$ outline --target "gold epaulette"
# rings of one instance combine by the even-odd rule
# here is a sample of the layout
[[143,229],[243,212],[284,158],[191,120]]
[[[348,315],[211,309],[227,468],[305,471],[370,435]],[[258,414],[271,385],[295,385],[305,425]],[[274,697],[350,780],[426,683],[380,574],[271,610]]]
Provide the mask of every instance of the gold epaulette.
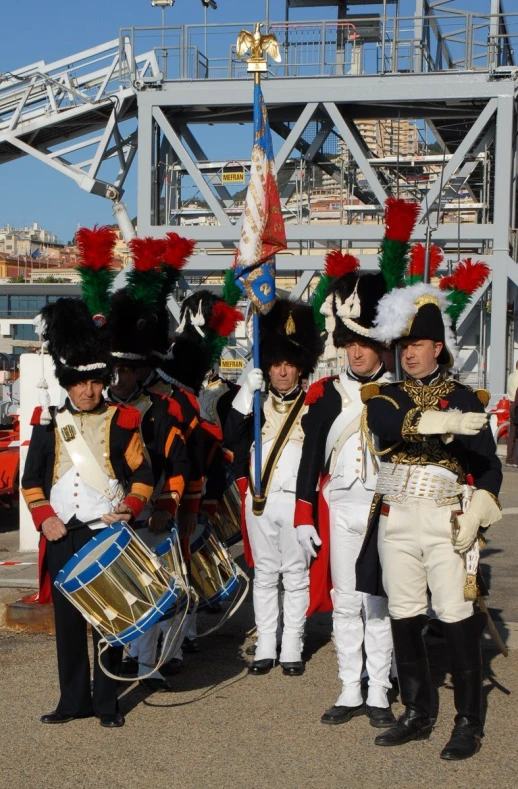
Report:
[[486,409],[491,398],[491,394],[488,390],[480,388],[482,389],[475,389],[473,390],[481,403]]
[[379,395],[381,387],[379,383],[375,382],[370,382],[362,385],[360,391],[361,399],[364,404],[368,402],[369,399],[375,396]]

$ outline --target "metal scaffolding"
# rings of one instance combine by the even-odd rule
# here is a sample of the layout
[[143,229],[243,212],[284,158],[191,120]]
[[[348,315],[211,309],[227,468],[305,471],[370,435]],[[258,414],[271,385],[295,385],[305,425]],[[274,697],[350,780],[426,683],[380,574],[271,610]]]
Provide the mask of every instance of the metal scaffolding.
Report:
[[[273,65],[262,85],[272,129],[281,141],[275,161],[279,172],[289,249],[277,257],[279,277],[294,277],[293,297],[304,294],[330,247],[346,247],[360,257],[363,268],[376,268],[384,202],[390,194],[417,198],[423,209],[415,240],[425,239],[427,223],[433,227],[433,242],[442,246],[449,261],[468,254],[487,261],[492,270],[491,296],[484,292],[466,312],[458,325],[461,343],[478,316],[487,317],[490,331],[480,330],[479,342],[490,339],[488,386],[495,392],[503,392],[510,346],[508,304],[514,304],[518,275],[516,263],[516,67],[513,54],[518,38],[518,14],[503,14],[499,0],[489,0],[485,15],[461,10],[444,1],[415,0],[415,15],[400,16],[397,4],[378,3],[383,14],[339,14],[338,20],[308,22],[280,21],[269,24],[281,44],[282,63]],[[126,178],[138,148],[138,234],[160,236],[171,229],[195,239],[199,245],[185,276],[190,282],[228,269],[237,243],[242,196],[226,173],[248,172],[247,150],[237,151],[233,162],[226,162],[201,146],[200,131],[208,125],[229,124],[235,126],[252,123],[252,87],[235,52],[236,35],[245,23],[122,29],[120,39],[51,65],[39,63],[5,76],[0,86],[0,163],[28,153],[72,178],[82,188],[111,199],[119,206]],[[376,124],[378,139],[388,123],[395,140],[389,152],[367,141],[364,124]],[[337,198],[328,211],[315,212],[315,200],[323,181]],[[408,121],[417,143],[405,153],[400,134]],[[290,0],[290,7],[313,4]]]

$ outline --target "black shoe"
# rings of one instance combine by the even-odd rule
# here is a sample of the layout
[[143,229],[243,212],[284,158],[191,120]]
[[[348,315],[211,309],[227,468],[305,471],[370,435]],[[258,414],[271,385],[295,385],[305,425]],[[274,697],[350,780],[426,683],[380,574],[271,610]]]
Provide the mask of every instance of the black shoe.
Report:
[[275,666],[275,661],[276,660],[272,659],[255,660],[248,668],[248,673],[256,675],[261,675],[269,673]]
[[303,661],[296,661],[292,662],[284,662],[279,665],[281,665],[283,674],[287,676],[301,676],[305,670],[305,666]]
[[465,722],[456,724],[452,732],[450,739],[440,754],[440,758],[447,760],[462,760],[470,758],[476,754],[481,748],[481,739],[483,735],[482,727],[478,725],[473,725]]
[[137,660],[131,657],[127,657],[122,660],[120,668],[120,676],[136,675],[138,673],[138,669],[139,665]]
[[321,722],[325,724],[337,725],[345,723],[349,721],[354,717],[364,714],[364,704],[352,707],[335,705],[325,711],[321,718]]
[[395,724],[396,720],[392,712],[391,707],[382,708],[366,705],[366,713],[371,726],[378,728],[387,728]]
[[160,672],[166,676],[172,676],[178,674],[182,670],[183,664],[183,660],[179,658],[172,658],[160,667]]
[[102,727],[113,728],[123,727],[125,723],[125,719],[120,712],[117,712],[113,714],[105,714],[100,716],[99,719],[100,724]]
[[139,684],[149,691],[162,693],[169,692],[173,692],[173,688],[166,680],[157,678],[148,678],[139,680]]
[[198,641],[196,638],[188,638],[186,637],[182,645],[182,651],[186,653],[199,653],[200,649]]
[[409,714],[405,712],[392,727],[388,728],[386,732],[375,737],[375,744],[381,746],[395,746],[402,745],[413,740],[420,740],[428,738],[433,728],[433,718],[425,717]]
[[63,714],[56,711],[48,714],[41,715],[40,722],[48,724],[64,724],[76,719],[82,719],[92,717],[93,713],[84,714],[76,715],[71,715]]

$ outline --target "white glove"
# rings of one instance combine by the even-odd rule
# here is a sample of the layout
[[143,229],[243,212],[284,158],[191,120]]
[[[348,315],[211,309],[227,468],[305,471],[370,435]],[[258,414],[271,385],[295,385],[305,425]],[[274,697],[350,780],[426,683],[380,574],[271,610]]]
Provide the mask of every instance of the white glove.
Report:
[[316,558],[317,555],[314,549],[314,546],[321,546],[322,542],[314,526],[310,525],[301,525],[296,527],[296,534],[297,540],[302,547],[311,557]]
[[478,531],[480,527],[487,527],[503,518],[500,508],[490,494],[483,489],[479,489],[474,492],[467,511],[461,515],[457,517],[458,531],[456,536],[453,541],[454,550],[458,553],[463,553],[469,550],[473,544],[477,536]]
[[258,368],[253,368],[248,374],[244,382],[232,403],[232,407],[240,413],[246,416],[252,411],[254,396],[255,391],[261,390],[264,382],[264,378],[262,370]]
[[487,426],[489,417],[486,413],[470,412],[464,413],[453,411],[442,412],[438,411],[425,411],[421,417],[417,426],[418,433],[425,435],[442,435],[446,434],[463,435],[476,435]]

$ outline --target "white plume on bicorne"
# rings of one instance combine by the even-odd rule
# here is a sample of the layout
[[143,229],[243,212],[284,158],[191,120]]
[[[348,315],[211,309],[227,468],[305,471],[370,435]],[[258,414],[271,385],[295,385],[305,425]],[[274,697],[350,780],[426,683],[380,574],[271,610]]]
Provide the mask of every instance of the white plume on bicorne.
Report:
[[389,344],[395,340],[402,338],[408,330],[411,323],[417,313],[418,308],[416,302],[421,296],[430,295],[437,299],[441,310],[445,331],[445,339],[447,347],[456,361],[458,353],[449,315],[445,311],[448,305],[445,292],[429,284],[420,282],[406,287],[396,288],[382,297],[377,308],[377,312],[371,336],[378,341]]
[[361,314],[361,304],[358,293],[359,278],[353,291],[347,299],[343,303],[338,293],[336,298],[337,310],[337,314],[343,319],[352,319],[359,318]]

